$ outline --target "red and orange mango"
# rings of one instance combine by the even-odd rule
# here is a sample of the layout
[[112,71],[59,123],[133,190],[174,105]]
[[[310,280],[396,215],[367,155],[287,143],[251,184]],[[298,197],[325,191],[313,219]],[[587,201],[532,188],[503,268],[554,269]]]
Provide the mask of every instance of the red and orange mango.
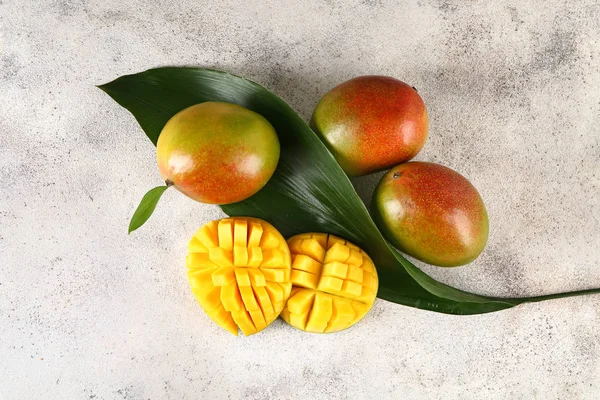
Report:
[[400,250],[420,260],[433,265],[448,267],[464,265],[476,259],[483,250],[487,242],[489,226],[486,208],[476,188],[464,177],[451,169],[438,164],[426,162],[408,162],[391,169],[380,181],[373,196],[371,205],[373,218],[385,237]]
[[174,115],[163,128],[157,143],[157,159],[160,172],[164,179],[190,198],[204,203],[217,204],[227,204],[242,201],[259,191],[267,182],[275,171],[280,156],[280,147],[277,135],[272,125],[261,115],[239,105],[220,102],[206,102],[191,106]]
[[360,176],[388,168],[411,159],[420,151],[426,142],[428,131],[428,115],[423,101],[415,89],[409,85],[394,78],[383,76],[361,76],[342,83],[324,95],[316,106],[311,119],[311,127],[321,138],[328,147],[340,165],[349,176]]

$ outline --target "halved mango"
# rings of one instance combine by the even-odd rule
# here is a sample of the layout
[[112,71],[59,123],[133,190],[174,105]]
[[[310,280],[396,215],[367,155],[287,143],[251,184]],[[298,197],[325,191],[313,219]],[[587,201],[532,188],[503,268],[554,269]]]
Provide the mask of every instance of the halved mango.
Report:
[[282,311],[293,287],[290,281],[291,265],[291,256],[288,245],[283,237],[272,225],[260,219],[245,217],[232,217],[216,221],[211,221],[200,228],[189,243],[186,262],[191,289],[199,303],[210,317],[223,328],[236,335],[239,328],[246,336],[260,331],[273,322]]
[[280,316],[292,326],[305,331],[323,333],[335,332],[348,328],[363,318],[373,305],[377,294],[378,280],[376,269],[369,256],[357,246],[336,236],[319,233],[297,235],[287,240],[293,259],[290,279],[293,286],[291,294]]

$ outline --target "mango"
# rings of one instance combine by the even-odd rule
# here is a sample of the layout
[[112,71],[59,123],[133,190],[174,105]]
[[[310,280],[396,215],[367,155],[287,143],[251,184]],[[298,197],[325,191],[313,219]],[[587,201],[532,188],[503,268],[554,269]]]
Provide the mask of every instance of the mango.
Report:
[[280,316],[288,323],[301,330],[317,333],[327,333],[336,332],[350,327],[363,318],[371,308],[376,298],[378,287],[378,277],[374,264],[368,255],[355,245],[338,237],[322,233],[308,233],[294,236],[287,240],[292,254],[291,279],[293,286],[291,293]]
[[386,169],[415,157],[427,140],[429,122],[425,104],[416,89],[401,81],[387,76],[361,76],[345,82],[337,86],[323,96],[318,103],[311,118],[310,125],[327,146],[348,176],[359,176]]
[[268,181],[275,171],[280,156],[280,146],[275,129],[264,117],[239,105],[221,102],[206,102],[191,106],[175,114],[163,127],[157,143],[157,162],[161,174],[168,184],[172,184],[176,189],[191,198],[200,202],[212,204],[227,204],[242,201],[259,191]]
[[291,275],[291,255],[288,245],[282,235],[269,223],[259,219],[247,217],[234,217],[209,222],[200,228],[189,242],[186,261],[188,278],[192,292],[207,315],[219,325],[236,336],[239,328],[247,336],[261,331],[276,319],[281,312],[292,290]]
[[483,250],[487,242],[489,227],[487,210],[481,197],[475,187],[464,177],[451,169],[438,164],[426,162],[409,162],[395,167],[382,177],[372,198],[371,208],[373,219],[388,241],[403,252],[429,264],[446,267],[460,266],[471,262],[477,258]]

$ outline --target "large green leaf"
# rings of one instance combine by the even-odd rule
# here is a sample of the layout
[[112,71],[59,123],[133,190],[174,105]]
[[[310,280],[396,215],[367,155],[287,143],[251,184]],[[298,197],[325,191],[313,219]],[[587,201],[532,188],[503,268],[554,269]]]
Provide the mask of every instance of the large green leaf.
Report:
[[243,202],[222,206],[226,214],[252,216],[265,219],[272,223],[286,236],[304,232],[326,232],[341,236],[364,248],[375,262],[380,278],[379,297],[397,303],[428,310],[456,314],[477,314],[501,310],[525,302],[593,293],[600,293],[600,289],[563,293],[539,297],[510,299],[485,297],[456,289],[436,281],[417,268],[386,242],[373,222],[351,183],[335,160],[308,125],[281,99],[260,85],[225,72],[196,68],[157,68],[137,74],[124,76],[99,87],[133,114],[151,141],[155,144],[163,127],[171,116],[190,105],[206,101],[221,101],[239,104],[264,115],[277,130],[281,145],[281,158],[274,176],[260,192]]

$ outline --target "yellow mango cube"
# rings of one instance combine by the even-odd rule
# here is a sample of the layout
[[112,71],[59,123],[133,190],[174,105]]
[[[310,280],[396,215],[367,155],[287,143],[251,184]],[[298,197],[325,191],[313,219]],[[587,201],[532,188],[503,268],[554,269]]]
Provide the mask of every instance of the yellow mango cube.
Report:
[[250,231],[248,239],[248,248],[252,248],[256,247],[257,249],[260,245],[260,241],[263,233],[263,228],[261,223],[259,222],[254,221],[250,221]]
[[313,274],[303,271],[295,269],[291,271],[291,275],[290,279],[293,285],[299,287],[315,289],[317,288],[319,277],[318,275]]
[[239,287],[239,290],[246,310],[251,311],[260,310],[260,308],[258,303],[254,295],[254,293],[251,287]]
[[322,266],[322,264],[315,260],[310,257],[303,254],[297,254],[293,258],[292,266],[293,270],[304,271],[314,275],[320,275]]
[[335,322],[342,321],[346,323],[352,321],[355,316],[355,312],[352,306],[352,300],[337,296],[333,298],[333,309],[331,321]]
[[256,298],[260,306],[263,311],[265,316],[274,314],[275,313],[273,305],[267,292],[264,287],[253,286],[253,290]]
[[315,291],[305,290],[300,290],[288,299],[287,306],[291,313],[297,314],[306,313],[310,312],[315,295]]
[[346,240],[345,245],[350,249],[359,252],[362,250],[356,245],[347,241]]
[[216,265],[210,258],[208,253],[190,253],[186,258],[186,265],[188,269],[203,269],[207,267],[216,267]]
[[229,219],[222,219],[218,224],[218,231],[219,247],[225,250],[231,251],[233,247],[233,220]]
[[377,278],[371,273],[363,270],[363,280],[362,282],[364,287],[366,287],[374,291],[376,291],[377,285]]
[[333,262],[338,262],[345,263],[350,256],[350,249],[344,244],[338,242],[328,249],[326,253],[325,258],[323,262],[325,264]]
[[334,261],[323,264],[323,268],[322,275],[325,277],[329,276],[332,277],[336,277],[341,279],[345,279],[347,275],[349,266],[342,262]]
[[288,244],[290,251],[293,255],[302,253],[302,249],[301,248],[303,239],[301,239],[295,236],[293,240],[288,241]]
[[213,310],[210,312],[207,311],[207,315],[217,323],[217,324],[233,334],[237,336],[238,332],[238,326],[234,321],[232,317],[231,313],[225,310],[221,304],[217,309]]
[[376,297],[376,291],[375,291],[371,288],[366,286],[362,286],[362,290],[360,296],[356,297],[356,300],[360,302],[367,303],[373,302]]
[[230,284],[235,281],[235,275],[232,267],[223,267],[218,269],[212,273],[212,282],[214,286],[224,286]]
[[327,243],[327,251],[337,243],[338,243],[345,246],[346,242],[345,240],[335,236],[331,235],[329,235]]
[[231,252],[220,247],[209,248],[209,256],[211,261],[215,264],[221,267],[229,267],[233,266],[233,256]]
[[362,285],[355,282],[349,281],[351,280],[348,280],[344,281],[342,286],[342,290],[348,298],[352,298],[360,296],[362,292]]
[[371,306],[369,304],[357,301],[352,301],[352,306],[355,312],[355,317],[352,322],[354,323],[356,322],[364,316],[370,310]]
[[256,269],[250,269],[246,270],[248,271],[250,278],[253,287],[262,287],[266,286],[266,280],[263,273],[260,270]]
[[285,255],[281,250],[277,249],[270,249],[262,252],[263,262],[259,265],[262,267],[277,268],[281,267],[282,268],[286,268]]
[[327,242],[328,234],[318,233],[316,234],[312,234],[309,236],[313,239],[317,240],[321,247],[325,249],[327,248]]
[[220,299],[221,287],[213,287],[212,290],[205,291],[201,292],[200,296],[197,299],[201,306],[208,310],[213,310],[217,308],[220,304]]
[[284,288],[282,286],[275,282],[271,281],[267,281],[266,285],[265,287],[271,299],[272,303],[279,303],[284,301],[286,297]]
[[206,248],[217,247],[219,246],[218,239],[218,235],[217,231],[218,221],[211,221],[203,226],[195,235],[195,236]]
[[250,315],[254,325],[257,331],[260,331],[266,328],[267,324],[264,317],[263,313],[259,308],[258,310],[252,311],[248,311]]
[[236,277],[237,285],[241,287],[242,286],[246,286],[250,287],[251,286],[251,282],[248,269],[242,268],[235,268],[234,271]]
[[217,270],[217,267],[210,267],[212,268],[196,269],[188,269],[188,277],[189,283],[191,288],[194,293],[198,292],[198,296],[202,291],[212,290],[214,286],[212,280],[212,273]]
[[359,267],[357,267],[353,265],[349,265],[348,268],[348,273],[346,277],[348,280],[359,283],[363,283],[363,270]]
[[264,249],[271,249],[279,247],[280,241],[280,235],[278,232],[271,230],[267,230],[265,231],[264,231],[261,239],[260,246]]
[[337,293],[342,291],[342,288],[344,283],[343,279],[338,278],[329,276],[323,276],[319,282],[318,289],[319,290],[324,292],[337,294]]
[[252,248],[248,248],[249,253],[248,260],[248,267],[255,268],[259,267],[263,260],[262,249],[259,247],[250,247]]
[[227,285],[221,287],[220,296],[220,300],[224,307],[228,311],[237,311],[243,309],[244,305],[239,291],[237,285]]
[[273,269],[269,268],[262,268],[261,266],[260,271],[264,274],[265,280],[269,281],[278,282],[285,282],[290,280],[290,272],[288,269],[282,268]]
[[[289,320],[285,319],[289,324],[297,328],[302,330],[306,330],[306,326],[308,318],[308,313],[298,314],[289,313]],[[282,317],[283,319],[283,314]]]
[[234,241],[233,245],[245,248],[247,247],[248,223],[248,221],[241,219],[234,219]]
[[254,324],[248,311],[244,309],[230,313],[233,319],[245,335],[250,335],[258,332]]
[[310,257],[319,262],[323,262],[325,254],[325,250],[316,239],[309,238],[311,239],[304,239],[301,244],[301,248],[302,254],[306,255]]
[[333,305],[331,295],[319,292],[316,292],[315,299],[306,327],[306,331],[318,333],[323,333],[332,315]]
[[334,321],[333,319],[328,322],[326,327],[325,328],[324,332],[335,332],[343,330],[349,327],[350,323],[350,321],[346,321],[340,320]]
[[191,253],[206,253],[208,252],[208,248],[207,246],[203,244],[201,240],[195,237],[193,237],[188,244],[188,252]]
[[249,262],[249,260],[248,249],[244,246],[234,245],[233,254],[233,262],[234,266],[239,267],[247,267]]
[[376,274],[376,270],[374,265],[371,259],[367,257],[365,257],[365,253],[361,253],[363,256],[363,263],[361,266],[361,268],[365,271],[369,272],[373,274]]
[[349,258],[345,261],[346,264],[355,266],[360,267],[363,263],[363,257],[359,249],[357,252],[357,250],[351,249]]

